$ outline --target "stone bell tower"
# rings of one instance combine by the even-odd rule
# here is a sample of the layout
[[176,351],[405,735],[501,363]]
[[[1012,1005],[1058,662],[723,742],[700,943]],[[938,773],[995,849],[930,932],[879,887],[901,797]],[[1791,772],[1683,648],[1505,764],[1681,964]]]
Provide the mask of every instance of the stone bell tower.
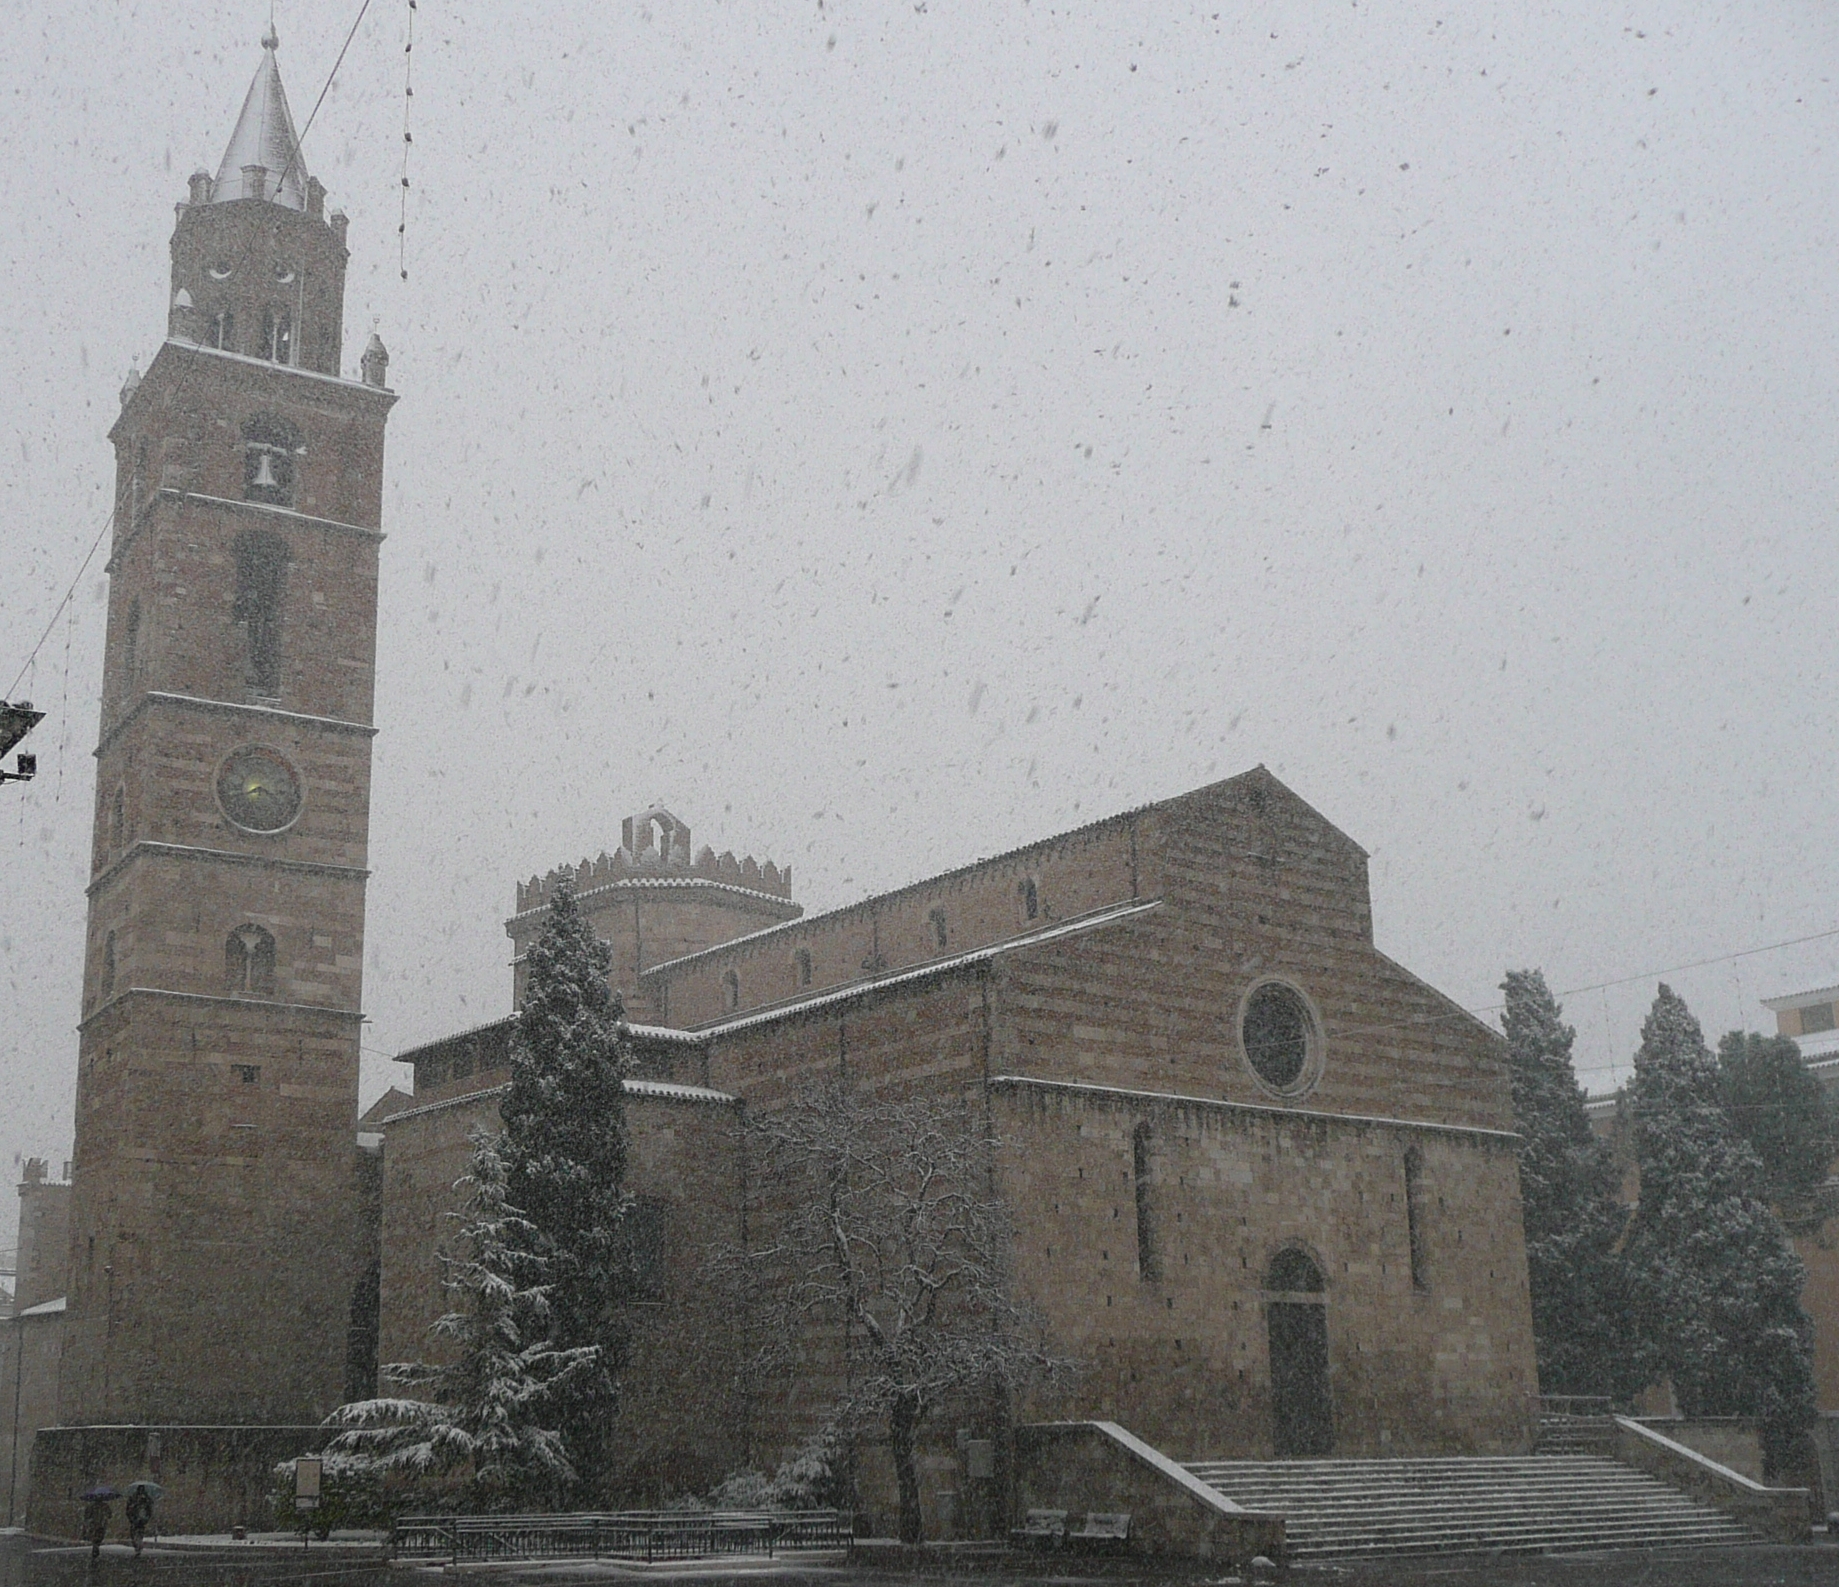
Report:
[[392,403],[382,345],[373,337],[357,381],[341,376],[346,223],[302,164],[271,33],[218,172],[194,174],[173,235],[168,335],[142,378],[130,377],[113,431],[117,476],[77,1094],[68,1309],[58,1397],[62,1422],[254,1423],[313,1422],[342,1399],[356,1218],[353,1190],[384,427]]

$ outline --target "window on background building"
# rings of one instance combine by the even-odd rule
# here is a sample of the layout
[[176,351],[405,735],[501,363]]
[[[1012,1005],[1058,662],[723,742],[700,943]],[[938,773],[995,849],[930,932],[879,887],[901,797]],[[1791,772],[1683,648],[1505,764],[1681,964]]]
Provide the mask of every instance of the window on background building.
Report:
[[666,1242],[667,1234],[667,1204],[659,1198],[638,1196],[621,1221],[624,1240],[629,1294],[634,1301],[654,1302],[664,1300],[667,1286]]
[[244,1084],[258,1084],[260,1073],[260,1067],[256,1065],[239,1064],[234,1066],[239,1081]]
[[722,979],[724,1007],[729,1013],[738,1010],[740,999],[740,990],[738,976],[733,970],[724,972]]
[[274,990],[276,950],[274,937],[262,927],[246,923],[230,934],[225,943],[225,979],[227,991],[232,995],[269,996]]
[[1834,1005],[1831,1001],[1803,1007],[1801,1011],[1801,1030],[1804,1035],[1815,1034],[1835,1029]]
[[1030,921],[1037,919],[1039,914],[1038,888],[1036,882],[1031,878],[1021,882],[1018,888],[1024,919]]
[[1278,1252],[1273,1258],[1267,1271],[1265,1287],[1267,1291],[1278,1293],[1315,1294],[1325,1293],[1325,1281],[1320,1269],[1306,1251],[1296,1247],[1288,1247]]
[[946,916],[944,908],[934,908],[929,913],[929,921],[934,940],[936,950],[942,952],[948,947],[948,932]]
[[1419,1148],[1413,1147],[1406,1151],[1404,1162],[1410,1269],[1413,1287],[1421,1291],[1429,1289],[1429,1279],[1424,1221],[1422,1177],[1422,1156]]
[[1132,1135],[1133,1179],[1136,1207],[1138,1260],[1140,1276],[1144,1281],[1153,1282],[1161,1277],[1152,1202],[1152,1137],[1150,1126],[1144,1121],[1136,1125]]
[[243,628],[246,644],[246,684],[260,694],[273,697],[280,693],[282,676],[281,623],[288,556],[287,543],[279,536],[264,530],[245,530],[237,536],[234,547],[237,565],[237,581],[233,620]]
[[798,985],[802,988],[809,987],[812,982],[812,958],[808,949],[801,948],[796,951],[794,958]]

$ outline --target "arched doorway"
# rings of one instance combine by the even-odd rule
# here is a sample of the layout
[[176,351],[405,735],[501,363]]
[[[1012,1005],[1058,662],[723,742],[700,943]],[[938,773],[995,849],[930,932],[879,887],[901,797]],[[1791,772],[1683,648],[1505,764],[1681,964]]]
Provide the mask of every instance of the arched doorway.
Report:
[[1328,1373],[1325,1285],[1321,1270],[1307,1252],[1293,1246],[1277,1253],[1269,1266],[1265,1282],[1274,1452],[1280,1458],[1320,1457],[1333,1453],[1333,1426]]

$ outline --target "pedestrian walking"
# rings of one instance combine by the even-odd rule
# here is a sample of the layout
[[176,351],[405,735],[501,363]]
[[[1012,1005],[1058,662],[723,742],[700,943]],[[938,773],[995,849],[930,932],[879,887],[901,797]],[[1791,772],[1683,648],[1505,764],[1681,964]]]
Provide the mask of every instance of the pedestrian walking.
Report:
[[111,1487],[93,1487],[80,1496],[85,1504],[83,1537],[91,1546],[91,1562],[98,1560],[101,1546],[106,1536],[111,1515],[111,1502],[122,1495]]
[[129,1485],[125,1510],[133,1550],[137,1556],[141,1553],[146,1531],[152,1520],[155,1502],[163,1490],[152,1481],[140,1480]]

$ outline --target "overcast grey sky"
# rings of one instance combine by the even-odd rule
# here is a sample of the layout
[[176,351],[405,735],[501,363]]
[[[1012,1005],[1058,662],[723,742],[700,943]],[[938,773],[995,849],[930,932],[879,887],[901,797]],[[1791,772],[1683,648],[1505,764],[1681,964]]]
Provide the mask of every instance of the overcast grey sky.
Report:
[[[1123,4],[694,0],[561,8],[421,0],[404,282],[397,255],[406,0],[374,0],[304,146],[308,165],[351,216],[346,346],[352,364],[374,320],[393,353],[367,965],[367,1097],[393,1077],[385,1053],[509,1010],[507,915],[515,879],[616,844],[621,816],[662,801],[716,846],[792,864],[798,899],[820,909],[1264,762],[1371,851],[1379,945],[1467,1005],[1492,1004],[1503,968],[1537,964],[1566,989],[1839,927],[1833,657],[1838,12],[1828,4]],[[8,551],[0,687],[11,680],[103,522],[118,385],[163,333],[172,208],[194,167],[215,168],[260,52],[261,4],[6,4],[0,102],[0,507]],[[0,1151],[68,1155],[103,605],[100,554],[18,690],[45,708],[37,783],[0,789],[7,883],[0,925]],[[1759,997],[1839,980],[1838,937],[1671,976],[1711,1031],[1765,1022]],[[358,6],[282,4],[281,72],[303,123]],[[1653,981],[1568,1000],[1592,1088],[1629,1060]]]

